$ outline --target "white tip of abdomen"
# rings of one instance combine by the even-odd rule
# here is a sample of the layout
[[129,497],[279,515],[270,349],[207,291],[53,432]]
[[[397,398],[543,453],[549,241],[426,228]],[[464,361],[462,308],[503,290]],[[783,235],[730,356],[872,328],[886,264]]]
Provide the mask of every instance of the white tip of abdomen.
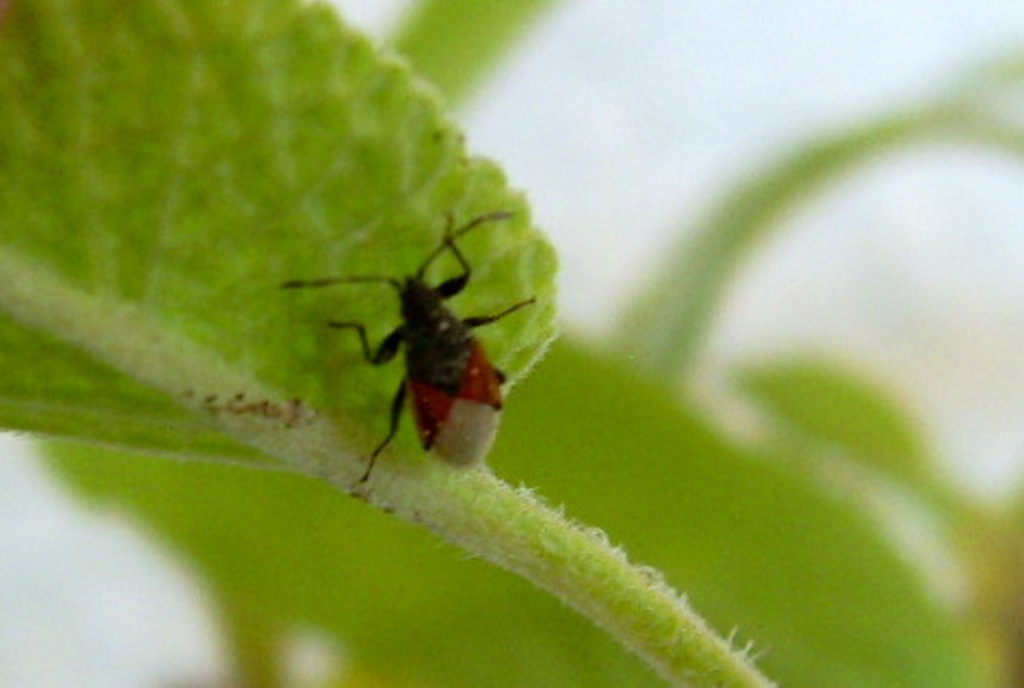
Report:
[[434,448],[439,455],[450,463],[460,466],[469,466],[482,460],[489,452],[493,444],[500,421],[500,411],[489,406],[475,401],[459,398],[454,403],[447,419],[435,437]]

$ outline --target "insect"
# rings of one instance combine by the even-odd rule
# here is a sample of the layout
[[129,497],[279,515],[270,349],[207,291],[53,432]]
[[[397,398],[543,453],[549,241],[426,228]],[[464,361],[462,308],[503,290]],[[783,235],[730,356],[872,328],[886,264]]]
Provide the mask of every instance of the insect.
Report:
[[[434,449],[442,458],[455,465],[466,466],[476,463],[489,451],[497,430],[502,402],[501,388],[506,376],[491,363],[472,330],[496,321],[536,301],[532,298],[516,303],[494,315],[460,318],[444,302],[465,290],[471,276],[472,268],[455,241],[480,225],[510,218],[511,212],[501,211],[478,216],[456,229],[450,214],[441,244],[429,254],[414,274],[403,279],[374,275],[357,275],[285,282],[281,288],[320,288],[339,284],[383,283],[395,288],[400,301],[402,322],[374,349],[370,346],[363,323],[347,321],[329,321],[328,327],[353,330],[358,335],[364,357],[371,365],[382,365],[391,361],[404,345],[405,377],[391,401],[389,432],[371,454],[361,482],[368,480],[376,459],[396,435],[405,401],[409,396],[421,444],[425,450]],[[461,273],[433,287],[426,282],[426,270],[447,250],[461,266]]]

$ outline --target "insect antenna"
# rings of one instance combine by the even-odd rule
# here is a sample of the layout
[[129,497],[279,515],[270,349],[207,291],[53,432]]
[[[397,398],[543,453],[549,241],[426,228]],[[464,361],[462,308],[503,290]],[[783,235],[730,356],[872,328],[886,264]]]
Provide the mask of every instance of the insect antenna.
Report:
[[[450,212],[447,216],[447,223],[443,240],[426,258],[415,275],[419,279],[423,279],[426,271],[429,267],[446,249],[452,250],[459,258],[460,254],[454,244],[455,240],[463,236],[472,230],[484,224],[513,218],[514,213],[510,211],[497,211],[477,216],[460,227],[453,229],[454,217]],[[459,259],[463,264],[465,260]]]
[[485,214],[476,217],[457,229],[451,231],[452,220],[450,214],[449,217],[448,229],[446,231],[446,241],[452,241],[464,235],[473,229],[481,225],[493,222],[511,219],[515,214],[511,211],[497,211]]

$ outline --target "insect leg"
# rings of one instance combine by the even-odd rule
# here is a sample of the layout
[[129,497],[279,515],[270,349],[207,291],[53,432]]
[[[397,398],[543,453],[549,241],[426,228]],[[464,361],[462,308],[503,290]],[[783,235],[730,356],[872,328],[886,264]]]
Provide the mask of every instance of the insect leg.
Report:
[[446,249],[452,252],[462,269],[462,274],[447,280],[435,289],[442,298],[449,298],[461,292],[469,281],[471,273],[471,266],[456,245],[455,240],[477,227],[485,223],[503,220],[512,217],[512,213],[508,211],[499,211],[478,216],[459,228],[453,229],[454,219],[452,215],[448,214],[444,237],[441,244],[428,256],[417,272],[417,277],[422,278],[427,269]]
[[399,280],[391,277],[376,275],[349,275],[351,276],[323,278],[308,280],[292,280],[281,283],[280,288],[285,289],[299,289],[320,288],[344,284],[367,283],[385,283],[389,284],[399,291],[401,291],[401,284]]
[[496,314],[489,316],[481,316],[465,318],[463,321],[464,324],[471,328],[479,327],[496,321],[524,307],[535,303],[536,299],[534,296],[530,298],[515,304]]
[[463,273],[455,277],[446,280],[436,287],[435,291],[444,299],[450,298],[456,295],[462,291],[468,283],[471,273],[470,267],[453,243],[450,248],[463,266]]
[[404,337],[404,329],[401,325],[388,335],[377,348],[376,352],[372,352],[367,338],[364,325],[356,322],[344,322],[330,321],[327,326],[337,329],[354,329],[358,334],[365,358],[368,362],[374,365],[383,365],[394,358]]
[[377,457],[392,440],[397,433],[406,392],[406,387],[404,379],[398,389],[393,399],[390,412],[390,424],[388,433],[384,440],[377,446],[371,454],[369,459],[369,463],[365,472],[359,482],[363,483],[367,481],[375,464]]

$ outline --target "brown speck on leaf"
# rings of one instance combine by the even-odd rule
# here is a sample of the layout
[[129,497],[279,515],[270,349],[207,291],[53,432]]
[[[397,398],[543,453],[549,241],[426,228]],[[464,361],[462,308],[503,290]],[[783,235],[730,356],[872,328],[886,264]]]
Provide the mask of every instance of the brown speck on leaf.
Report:
[[249,416],[258,417],[270,420],[282,420],[285,427],[291,428],[311,423],[316,416],[316,412],[309,408],[299,398],[294,398],[283,404],[279,404],[265,399],[260,401],[244,402],[245,394],[239,393],[232,396],[230,400],[218,405],[214,403],[217,398],[216,394],[206,398],[207,405],[214,414],[227,414],[235,416]]

